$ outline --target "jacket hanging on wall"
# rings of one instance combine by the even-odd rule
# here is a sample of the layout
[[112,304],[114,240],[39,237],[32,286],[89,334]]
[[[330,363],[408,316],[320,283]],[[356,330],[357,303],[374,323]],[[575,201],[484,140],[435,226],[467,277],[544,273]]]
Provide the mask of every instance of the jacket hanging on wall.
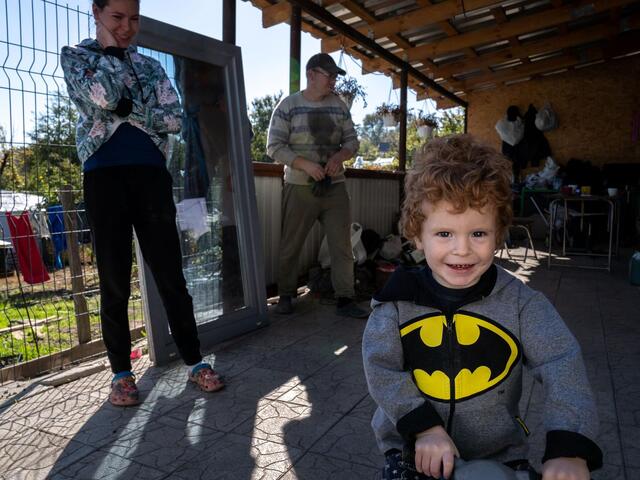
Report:
[[543,132],[538,129],[535,124],[537,110],[531,103],[528,109],[524,116],[525,130],[524,136],[520,143],[517,145],[518,149],[517,155],[524,166],[529,165],[536,167],[540,165],[540,161],[551,155],[551,150],[548,142]]

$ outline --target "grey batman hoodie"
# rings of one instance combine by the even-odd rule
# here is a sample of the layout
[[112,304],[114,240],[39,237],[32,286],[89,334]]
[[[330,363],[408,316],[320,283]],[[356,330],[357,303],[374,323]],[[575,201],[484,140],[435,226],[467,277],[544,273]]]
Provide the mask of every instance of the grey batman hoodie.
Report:
[[399,268],[372,301],[372,311],[363,336],[363,361],[370,394],[378,407],[371,422],[380,451],[415,447],[415,435],[436,425],[445,426],[464,459],[490,458],[505,461],[527,458],[526,436],[530,433],[521,418],[518,406],[522,394],[524,366],[544,387],[544,426],[546,433],[546,450],[542,461],[559,457],[580,457],[586,460],[591,471],[602,466],[602,453],[594,441],[598,426],[597,413],[578,343],[545,295],[533,290],[500,267],[493,265],[463,299],[454,304],[443,302],[429,268],[413,269]]

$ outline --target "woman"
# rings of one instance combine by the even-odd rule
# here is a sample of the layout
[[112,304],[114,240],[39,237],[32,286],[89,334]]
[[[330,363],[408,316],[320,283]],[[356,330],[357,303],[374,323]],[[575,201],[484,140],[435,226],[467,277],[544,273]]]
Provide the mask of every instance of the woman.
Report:
[[176,212],[172,196],[172,180],[165,166],[168,148],[167,135],[180,131],[181,111],[178,97],[165,72],[156,60],[139,54],[131,44],[139,30],[139,0],[93,0],[92,8],[96,26],[96,39],[86,39],[75,47],[62,47],[61,61],[70,97],[78,109],[77,142],[78,155],[83,164],[85,205],[92,232],[100,282],[102,334],[114,375],[109,400],[114,405],[134,405],[140,401],[130,360],[131,342],[127,313],[132,261],[132,234],[134,228],[146,263],[152,272],[166,310],[172,335],[188,368],[188,379],[205,391],[216,391],[224,387],[222,379],[208,364],[202,362],[192,302],[182,271],[180,246],[175,222]]

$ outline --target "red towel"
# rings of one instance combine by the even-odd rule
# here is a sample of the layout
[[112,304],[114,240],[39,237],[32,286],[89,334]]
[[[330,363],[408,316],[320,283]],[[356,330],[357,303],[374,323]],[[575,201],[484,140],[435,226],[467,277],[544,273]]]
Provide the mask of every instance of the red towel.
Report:
[[24,278],[27,283],[34,284],[40,283],[49,280],[49,276],[36,243],[34,235],[29,218],[29,212],[24,212],[18,217],[12,216],[9,212],[5,212],[14,248],[18,257],[19,266]]

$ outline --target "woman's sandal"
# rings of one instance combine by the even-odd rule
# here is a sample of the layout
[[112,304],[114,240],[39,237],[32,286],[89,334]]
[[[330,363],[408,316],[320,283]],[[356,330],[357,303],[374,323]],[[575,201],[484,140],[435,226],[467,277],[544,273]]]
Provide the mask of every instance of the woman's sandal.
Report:
[[189,381],[195,383],[200,390],[207,392],[214,392],[223,389],[225,386],[223,377],[212,369],[211,365],[203,363],[195,367],[189,375]]
[[139,392],[133,375],[128,375],[113,379],[111,385],[111,391],[109,395],[109,399],[110,403],[116,406],[132,406],[140,403],[139,396]]

